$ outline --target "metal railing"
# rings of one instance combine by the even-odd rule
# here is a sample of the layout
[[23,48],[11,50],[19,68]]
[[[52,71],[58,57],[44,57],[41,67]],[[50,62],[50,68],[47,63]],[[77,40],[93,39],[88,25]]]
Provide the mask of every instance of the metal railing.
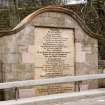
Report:
[[31,86],[46,85],[53,84],[64,83],[75,82],[79,82],[88,80],[103,79],[105,78],[105,74],[89,74],[91,75],[87,75],[73,76],[69,76],[54,78],[45,79],[35,80],[30,80],[20,81],[10,82],[4,83],[0,83],[0,89],[13,88],[25,87],[28,86],[26,87]]
[[[105,96],[105,89],[97,89],[99,90],[94,89],[96,90],[91,90],[79,92],[71,93],[65,93],[57,94],[42,96],[33,97],[29,98],[26,98],[15,100],[4,101],[0,102],[0,105],[50,105],[51,102],[52,103],[60,103],[58,102],[63,103],[73,101],[77,101],[78,103],[78,100],[82,99],[99,97],[100,96]],[[96,104],[98,105],[100,103]],[[84,103],[85,105],[85,100]],[[77,104],[80,105],[82,104]],[[61,104],[57,104],[59,105]],[[51,104],[52,105],[54,104]]]
[[[68,76],[56,78],[52,78],[39,80],[32,80],[20,81],[10,82],[4,83],[0,83],[0,89],[15,88],[17,89],[21,87],[22,89],[22,87],[37,86],[42,85],[57,84],[65,83],[74,82],[78,82],[90,80],[105,79],[105,74],[92,74],[88,75],[74,76]],[[57,100],[56,101],[60,99],[60,100],[63,99],[69,99],[70,101],[70,97],[77,97],[79,95],[79,97],[85,95],[93,95],[104,94],[105,96],[105,89],[104,89],[100,91],[91,91],[89,94],[89,91],[85,92],[85,94],[80,92],[80,94],[79,92],[77,93],[73,92],[75,93],[64,93],[52,95],[44,96],[37,97],[26,99],[25,102],[23,98],[23,100],[19,100],[19,102],[15,100],[14,102],[13,102],[12,101],[8,101],[8,102],[12,103],[10,102],[14,103],[15,102],[16,103],[18,104],[8,104],[6,105],[21,105],[23,104],[19,104],[17,103],[23,103],[23,102],[27,103],[31,101],[33,102],[33,100],[36,104],[37,102],[41,102],[45,101],[43,102],[50,100],[52,103],[52,99],[53,101]],[[3,103],[3,102],[0,102],[0,103],[0,105],[2,105],[1,103]],[[5,101],[6,102],[5,100],[4,103]]]

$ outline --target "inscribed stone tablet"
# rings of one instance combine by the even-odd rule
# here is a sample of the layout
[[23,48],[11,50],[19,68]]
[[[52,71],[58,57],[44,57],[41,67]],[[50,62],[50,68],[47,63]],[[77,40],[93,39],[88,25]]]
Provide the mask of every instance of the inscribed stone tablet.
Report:
[[[35,51],[34,55],[35,63],[35,71],[34,78],[36,79],[40,79],[51,78],[65,76],[70,75],[74,75],[74,33],[72,29],[65,29],[47,28],[35,28],[35,43],[34,47]],[[74,91],[74,84],[70,83],[66,83],[68,84],[58,84],[43,86],[39,86],[36,88],[35,89],[35,93],[38,95],[52,94],[57,93],[72,91]]]

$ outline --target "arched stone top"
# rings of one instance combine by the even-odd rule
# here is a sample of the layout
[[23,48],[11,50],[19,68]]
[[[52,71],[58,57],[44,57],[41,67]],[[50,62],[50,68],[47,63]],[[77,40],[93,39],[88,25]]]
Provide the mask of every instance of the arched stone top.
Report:
[[70,16],[78,23],[85,33],[86,33],[90,36],[94,38],[101,39],[101,40],[105,39],[103,36],[103,35],[98,34],[93,32],[88,28],[84,22],[76,13],[71,10],[58,6],[49,6],[42,8],[36,11],[29,15],[24,19],[13,29],[9,31],[5,32],[0,32],[0,37],[7,36],[15,34],[25,28],[25,26],[31,22],[34,18],[43,13],[48,12],[57,12],[66,14]]

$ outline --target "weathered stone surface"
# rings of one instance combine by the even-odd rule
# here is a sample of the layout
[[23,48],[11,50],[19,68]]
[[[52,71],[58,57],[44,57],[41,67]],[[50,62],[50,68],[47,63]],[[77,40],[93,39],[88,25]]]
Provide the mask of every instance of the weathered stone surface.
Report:
[[[71,16],[64,13],[56,12],[46,12],[42,13],[31,20],[30,19],[30,17],[26,20],[25,20],[16,27],[17,28],[29,19],[30,21],[24,28],[25,29],[23,29],[15,34],[8,36],[7,36],[0,38],[0,61],[4,62],[3,63],[3,71],[5,74],[4,80],[7,81],[23,80],[32,79],[40,79],[39,77],[37,78],[39,70],[36,70],[36,62],[37,64],[37,65],[41,63],[41,57],[39,61],[38,58],[41,56],[36,56],[38,57],[37,60],[34,53],[37,48],[36,43],[38,35],[35,30],[35,29],[39,28],[36,26],[47,26],[51,28],[52,27],[57,27],[58,31],[60,29],[65,30],[67,27],[67,30],[72,29],[74,30],[74,53],[72,53],[74,58],[73,67],[74,65],[74,71],[72,75],[94,74],[97,73],[98,61],[97,39],[95,39],[91,37],[85,32],[83,30],[75,19],[74,20]],[[84,82],[80,84],[81,90],[92,88],[96,88],[98,85],[97,86],[97,81],[91,82]],[[5,96],[6,94],[6,99],[7,99],[13,96],[9,96],[10,92],[14,97],[14,91],[12,94],[10,90],[7,90]],[[43,41],[43,39],[41,39],[39,45],[40,44],[41,46],[41,40]],[[68,33],[67,33],[67,35],[73,35]],[[48,93],[47,91],[46,94],[50,94],[51,92]],[[66,92],[65,88],[63,92]],[[69,42],[66,44],[70,44]],[[64,51],[67,49],[63,49]],[[41,74],[43,73],[41,70]],[[57,90],[59,86],[60,85],[58,85]],[[69,46],[68,48],[71,46],[67,45]],[[66,72],[64,71],[63,71],[64,73]],[[70,73],[69,71],[68,75]],[[51,88],[51,86],[48,87]],[[52,93],[56,93],[54,92],[52,92]]]

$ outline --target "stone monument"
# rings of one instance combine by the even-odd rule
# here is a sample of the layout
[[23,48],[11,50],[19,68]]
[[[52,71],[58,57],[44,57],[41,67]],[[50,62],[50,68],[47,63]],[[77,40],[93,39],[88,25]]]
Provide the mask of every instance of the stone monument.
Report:
[[[3,63],[3,68],[2,68],[5,75],[5,80],[3,81],[11,81],[22,80],[41,79],[59,77],[65,76],[80,75],[89,74],[93,74],[97,73],[98,61],[98,45],[97,40],[98,39],[94,38],[94,33],[93,33],[88,29],[83,21],[77,14],[70,10],[60,7],[49,6],[44,8],[43,8],[36,11],[28,16],[17,25],[14,29],[9,32],[6,32],[1,36],[0,41],[0,59]],[[21,89],[20,87],[19,92],[19,97],[26,97],[40,95],[44,95],[57,93],[66,92],[78,91],[76,84],[77,83],[67,83],[65,84],[58,84],[41,86]],[[85,81],[87,82],[82,82],[80,85],[80,90],[86,90],[90,88],[98,88],[97,81]],[[7,99],[13,96],[14,93],[13,90],[6,90],[5,94],[6,98]]]

